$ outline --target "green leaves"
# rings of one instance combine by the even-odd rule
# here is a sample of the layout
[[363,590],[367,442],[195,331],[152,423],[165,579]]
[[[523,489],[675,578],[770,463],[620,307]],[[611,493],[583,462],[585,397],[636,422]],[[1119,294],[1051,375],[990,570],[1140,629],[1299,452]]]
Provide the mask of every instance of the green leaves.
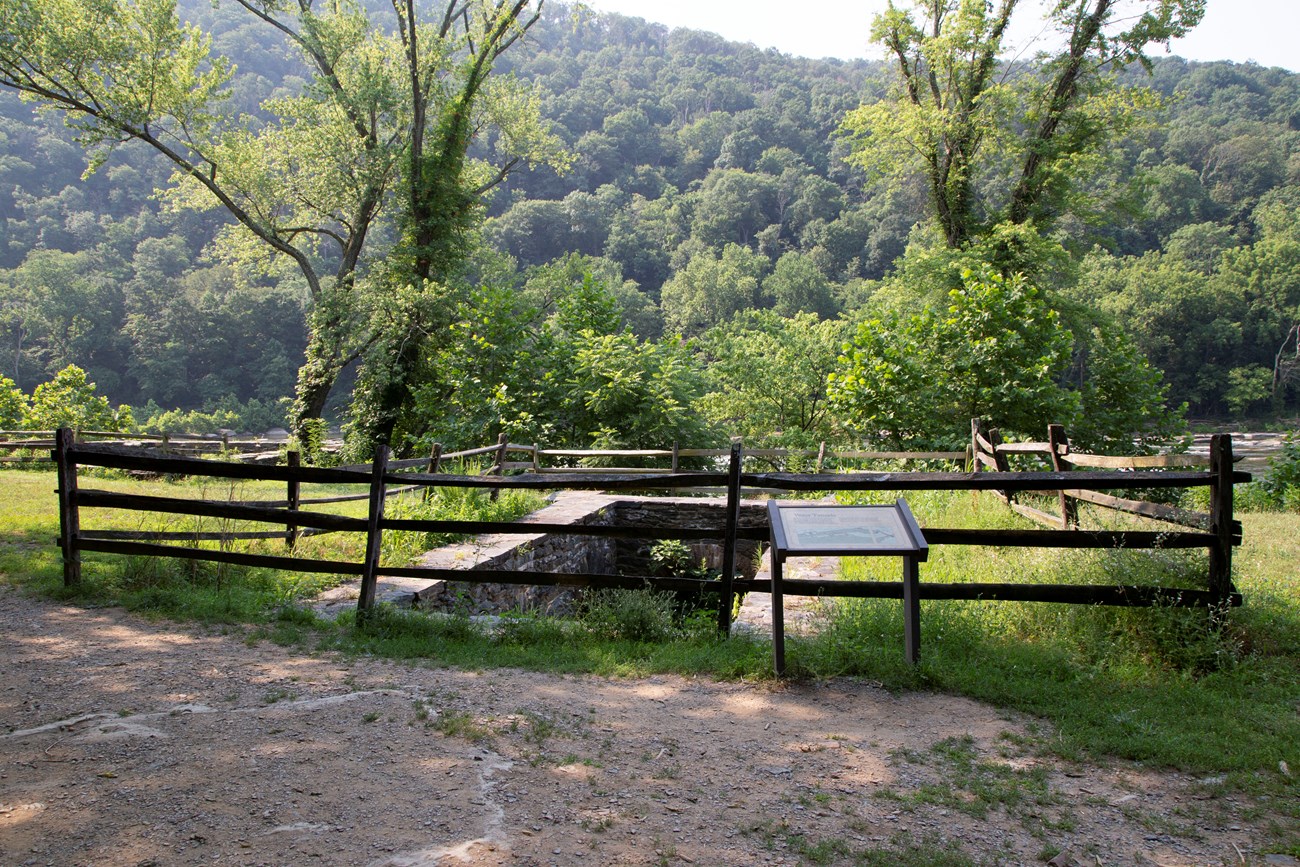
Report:
[[63,427],[85,430],[117,431],[121,429],[120,419],[105,397],[95,394],[95,384],[88,382],[84,371],[70,364],[50,381],[37,386],[33,393],[25,424],[27,428],[35,430],[51,430]]
[[0,374],[0,430],[16,430],[21,427],[28,413],[29,398],[16,385],[13,380]]
[[92,151],[91,171],[102,163],[113,146],[128,136],[163,136],[184,148],[200,141],[213,126],[217,117],[210,108],[225,95],[225,87],[233,71],[223,59],[210,56],[210,39],[195,28],[179,25],[174,0],[136,0],[132,2],[61,0],[24,1],[4,0],[0,5],[0,82],[48,105],[73,112],[71,124],[80,131],[80,141]]
[[987,418],[1006,433],[1041,434],[1050,422],[1070,423],[1078,410],[1078,397],[1060,384],[1060,378],[1069,363],[1073,337],[1036,289],[1020,276],[1008,278],[987,270],[965,272],[961,288],[950,293],[950,307],[941,312],[929,307],[910,317],[893,316],[862,323],[853,342],[848,344],[830,381],[831,403],[860,434],[894,444],[947,445],[963,442],[973,417]]
[[781,445],[805,448],[837,437],[836,427],[827,407],[827,375],[832,371],[847,329],[842,321],[820,321],[813,313],[784,318],[771,311],[750,311],[705,333],[699,341],[710,389],[697,404],[706,416],[730,435],[742,435],[749,446]]
[[1115,68],[1134,61],[1145,62],[1144,47],[1186,33],[1202,16],[1205,0],[1150,0],[1122,6],[1112,0],[1059,0],[1047,10],[1047,24],[1060,38],[1052,54],[1039,56],[1041,71],[1021,75],[1005,57],[1005,33],[1020,0],[912,0],[916,15],[892,5],[874,21],[871,38],[885,47],[897,70],[896,88],[889,99],[848,112],[841,129],[853,146],[851,161],[901,188],[909,177],[923,177],[933,216],[950,248],[961,248],[1001,218],[1020,225],[1034,218],[1044,223],[1067,211],[1087,210],[1093,203],[1076,197],[1077,188],[1087,188],[1098,173],[1098,157],[1139,122],[1158,102],[1142,88],[1120,88],[1111,74]]

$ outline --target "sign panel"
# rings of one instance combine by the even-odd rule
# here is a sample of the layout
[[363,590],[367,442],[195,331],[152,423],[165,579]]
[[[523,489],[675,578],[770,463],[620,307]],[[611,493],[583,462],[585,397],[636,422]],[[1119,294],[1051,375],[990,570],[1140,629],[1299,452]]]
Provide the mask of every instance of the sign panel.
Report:
[[905,504],[863,506],[815,505],[770,501],[769,509],[773,533],[773,545],[783,555],[818,554],[894,555],[923,553],[926,545]]
[[787,550],[794,552],[803,549],[896,549],[913,547],[895,507],[787,508],[781,509],[781,518],[786,534]]

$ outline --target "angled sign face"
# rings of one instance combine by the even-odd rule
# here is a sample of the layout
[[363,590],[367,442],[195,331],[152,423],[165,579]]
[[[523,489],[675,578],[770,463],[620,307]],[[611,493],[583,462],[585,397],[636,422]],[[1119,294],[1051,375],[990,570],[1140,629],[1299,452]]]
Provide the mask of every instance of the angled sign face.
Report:
[[782,555],[851,554],[862,556],[912,555],[926,560],[927,546],[909,511],[902,501],[895,505],[855,506],[812,505],[773,501],[769,503],[774,548]]

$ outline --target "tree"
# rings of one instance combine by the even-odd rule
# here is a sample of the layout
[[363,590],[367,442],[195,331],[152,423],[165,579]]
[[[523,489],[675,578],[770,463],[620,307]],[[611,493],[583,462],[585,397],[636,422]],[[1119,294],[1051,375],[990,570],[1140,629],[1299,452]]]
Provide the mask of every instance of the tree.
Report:
[[762,174],[754,174],[738,169],[716,169],[707,176],[697,196],[692,234],[711,246],[733,243],[749,246],[755,235],[765,227],[777,221],[776,209],[777,185],[772,177]]
[[727,244],[718,256],[704,251],[692,258],[687,266],[672,277],[662,288],[662,303],[666,327],[671,331],[690,336],[729,319],[737,312],[757,306],[760,283],[766,261],[748,249],[735,244]]
[[1082,407],[1068,430],[1072,448],[1104,454],[1146,453],[1175,439],[1187,430],[1185,420],[1186,403],[1169,407],[1169,387],[1163,380],[1161,372],[1147,361],[1133,340],[1116,326],[1093,326],[1082,340],[1077,341],[1071,375],[1072,384],[1077,387]]
[[1021,276],[1005,277],[990,270],[965,273],[962,289],[953,291],[945,312],[929,307],[909,317],[894,316],[862,323],[830,379],[831,401],[846,423],[869,438],[880,437],[891,443],[953,445],[963,441],[971,418],[985,418],[1008,434],[1040,435],[1051,422],[1070,424],[1078,409],[1078,397],[1060,383],[1070,361],[1073,337],[1039,291]]
[[827,377],[834,370],[847,326],[840,320],[820,321],[816,315],[806,313],[786,319],[771,311],[749,311],[704,333],[699,342],[709,388],[698,404],[705,416],[729,434],[742,436],[750,446],[776,445],[806,447],[835,438],[834,422],[828,410]]
[[[1135,11],[1118,0],[1057,0],[1049,6],[1046,23],[1063,37],[1064,46],[1056,55],[1039,57],[1039,74],[1021,74],[1000,59],[1011,20],[1020,0],[911,0],[917,16],[891,2],[887,10],[873,20],[872,39],[883,46],[895,64],[899,80],[892,98],[849,112],[843,127],[854,143],[853,161],[870,171],[887,175],[918,171],[925,177],[932,213],[948,246],[961,248],[986,225],[1003,220],[1016,224],[1050,219],[1080,171],[1089,170],[1089,158],[1134,123],[1140,110],[1152,104],[1148,94],[1133,88],[1117,89],[1110,73],[1134,61],[1146,65],[1145,47],[1183,35],[1200,21],[1206,0],[1140,0]],[[990,171],[1004,175],[1010,171],[1011,184],[983,185]]]
[[832,318],[837,312],[830,282],[809,256],[794,252],[788,252],[777,261],[772,274],[763,281],[763,291],[774,303],[774,309],[780,316],[792,317],[800,313],[813,313],[823,318]]
[[0,290],[14,304],[12,330],[14,337],[14,378],[28,388],[75,362],[92,371],[97,380],[116,384],[125,363],[126,342],[118,332],[123,305],[122,280],[128,272],[124,264],[101,250],[90,249],[75,253],[52,250],[34,250],[9,276],[10,286]]
[[64,427],[82,430],[120,431],[124,420],[119,412],[113,410],[106,398],[95,393],[96,385],[88,381],[85,372],[72,364],[57,373],[53,379],[37,386],[33,392],[25,427],[36,430],[51,430]]
[[399,433],[427,448],[434,441],[481,444],[505,432],[513,441],[536,442],[571,448],[661,445],[675,440],[699,446],[705,439],[705,423],[691,408],[701,389],[700,377],[688,350],[676,342],[639,341],[628,329],[621,313],[625,308],[611,284],[610,263],[575,255],[532,270],[522,291],[511,280],[487,279],[460,303],[446,340],[430,346],[429,376],[422,378],[416,390],[416,409]]
[[1246,304],[1241,292],[1212,275],[1203,274],[1168,256],[1152,252],[1138,258],[1118,259],[1095,253],[1085,258],[1078,287],[1069,293],[1081,303],[1122,324],[1144,356],[1163,373],[1174,401],[1189,403],[1194,413],[1210,413],[1223,409],[1223,388],[1229,372],[1241,358],[1242,324]]
[[[62,110],[90,154],[90,172],[102,165],[121,141],[140,140],[174,165],[177,204],[220,206],[240,229],[227,246],[239,259],[280,256],[294,263],[314,302],[306,364],[299,374],[297,415],[318,416],[342,366],[366,353],[371,382],[382,383],[369,433],[382,439],[407,396],[411,340],[422,328],[409,323],[392,334],[393,318],[368,316],[385,304],[356,298],[360,289],[390,295],[399,312],[414,309],[400,298],[403,287],[446,276],[458,263],[482,195],[520,161],[555,157],[558,142],[540,126],[537,103],[510,81],[488,83],[493,64],[537,19],[529,0],[447,0],[428,21],[417,17],[415,0],[391,0],[391,20],[376,24],[363,4],[342,0],[317,8],[314,0],[234,0],[238,7],[277,32],[305,60],[308,83],[299,94],[263,103],[268,119],[222,116],[221,107],[233,70],[224,59],[211,55],[211,37],[177,19],[175,0],[106,0],[92,4],[63,0],[2,0],[0,9],[0,82],[45,107]],[[374,256],[388,268],[384,279],[357,280],[367,244],[380,213],[395,204],[402,243],[388,256]],[[491,166],[467,159],[470,143],[491,128],[503,161]]]

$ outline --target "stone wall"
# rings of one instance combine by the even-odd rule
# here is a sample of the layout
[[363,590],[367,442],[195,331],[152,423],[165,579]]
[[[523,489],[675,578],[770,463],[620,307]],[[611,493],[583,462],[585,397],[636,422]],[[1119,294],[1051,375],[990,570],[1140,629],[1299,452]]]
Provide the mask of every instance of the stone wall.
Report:
[[[722,529],[725,524],[725,500],[718,498],[678,498],[630,497],[619,499],[612,507],[617,524],[623,526],[653,528],[716,528],[719,532],[718,540],[691,544],[693,563],[703,560],[710,569],[722,570]],[[650,552],[654,543],[650,541],[627,541],[617,546],[616,571],[621,574],[638,575],[652,575]],[[755,572],[759,543],[742,540],[737,543],[736,569],[749,577]],[[760,503],[741,503],[739,525],[745,527],[767,527],[766,506]]]
[[[650,552],[652,542],[591,537],[538,534],[526,535],[488,535],[427,553],[418,564],[428,568],[642,575],[651,575]],[[554,503],[520,522],[656,528],[717,528],[720,536],[725,519],[725,500],[714,498],[615,497],[606,495],[572,492],[560,495]],[[519,610],[560,614],[570,612],[581,590],[561,587],[438,581],[415,593],[415,606],[480,614]],[[740,541],[737,547],[737,570],[751,577],[757,566],[758,542]],[[692,557],[705,560],[711,568],[721,568],[721,540],[692,545]],[[763,504],[741,504],[741,526],[766,526],[766,512]]]

